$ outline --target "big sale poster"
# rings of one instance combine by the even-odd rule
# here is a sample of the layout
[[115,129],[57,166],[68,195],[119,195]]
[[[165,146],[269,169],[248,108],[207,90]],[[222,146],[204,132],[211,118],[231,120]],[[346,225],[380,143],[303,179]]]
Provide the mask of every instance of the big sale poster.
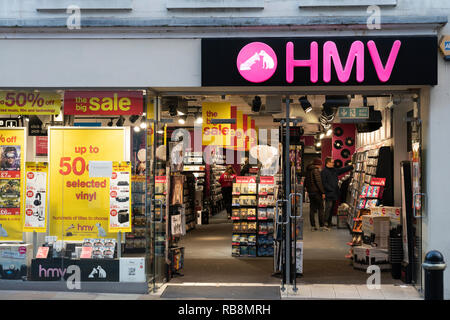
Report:
[[66,240],[82,240],[86,238],[114,238],[115,234],[107,232],[109,223],[110,207],[110,177],[104,177],[90,178],[88,168],[89,161],[125,161],[125,128],[49,128],[50,145],[49,156],[49,169],[50,175],[49,192],[50,196],[49,209],[49,217],[50,235]]
[[110,197],[109,232],[131,232],[131,166],[131,162],[113,162],[113,172],[110,181]]
[[202,115],[203,119],[202,128],[202,146],[231,146],[233,139],[232,140],[231,124],[216,124],[212,123],[212,120],[221,120],[225,119],[227,120],[231,119],[231,104],[226,102],[208,103],[202,103]]
[[0,130],[0,222],[0,241],[23,241],[22,224],[23,189],[24,171],[24,163],[25,143],[25,128],[5,128]]
[[24,226],[23,230],[26,232],[46,232],[47,227],[46,223],[47,221],[47,202],[48,170],[48,163],[44,162],[26,162],[26,172],[25,195],[25,205]]

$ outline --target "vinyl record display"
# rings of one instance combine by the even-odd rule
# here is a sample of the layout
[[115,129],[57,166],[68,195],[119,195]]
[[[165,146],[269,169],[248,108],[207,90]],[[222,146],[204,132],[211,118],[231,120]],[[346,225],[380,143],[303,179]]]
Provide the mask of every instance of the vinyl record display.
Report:
[[340,140],[336,140],[334,143],[334,148],[339,150],[340,149],[343,147],[343,142]]
[[343,129],[340,127],[336,127],[334,130],[334,135],[338,137],[340,137],[343,133]]
[[350,151],[347,149],[343,149],[341,152],[341,156],[345,159],[347,159],[350,155]]
[[353,146],[354,144],[354,139],[351,137],[347,137],[345,141],[345,144],[348,146]]
[[336,168],[340,168],[344,165],[343,164],[341,160],[338,159],[334,161],[334,167]]

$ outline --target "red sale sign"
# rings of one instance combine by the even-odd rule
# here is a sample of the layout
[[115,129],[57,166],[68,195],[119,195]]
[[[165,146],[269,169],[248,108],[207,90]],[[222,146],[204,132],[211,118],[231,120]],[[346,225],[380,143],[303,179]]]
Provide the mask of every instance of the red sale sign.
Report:
[[64,114],[69,115],[142,115],[144,109],[143,102],[143,91],[65,91],[64,98]]

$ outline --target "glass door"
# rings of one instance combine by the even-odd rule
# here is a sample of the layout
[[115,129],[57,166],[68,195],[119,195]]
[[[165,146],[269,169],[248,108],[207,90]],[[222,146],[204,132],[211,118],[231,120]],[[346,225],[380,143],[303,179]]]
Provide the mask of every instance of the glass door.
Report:
[[166,163],[165,128],[165,123],[161,121],[160,112],[160,97],[147,96],[147,150],[146,173],[147,188],[146,191],[146,224],[147,228],[146,247],[147,275],[149,286],[149,290],[154,292],[165,282],[166,276],[166,265],[167,239],[166,234],[167,222],[167,211],[166,206],[169,187],[169,179],[167,178]]

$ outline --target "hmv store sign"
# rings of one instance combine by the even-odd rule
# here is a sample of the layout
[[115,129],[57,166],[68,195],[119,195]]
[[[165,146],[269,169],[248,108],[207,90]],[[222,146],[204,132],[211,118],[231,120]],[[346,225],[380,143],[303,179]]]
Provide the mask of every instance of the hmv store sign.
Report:
[[272,38],[250,39],[246,38],[218,39],[202,39],[202,86],[325,86],[422,85],[437,85],[437,60],[438,42],[436,36],[391,36],[389,37],[334,37],[306,38]]

